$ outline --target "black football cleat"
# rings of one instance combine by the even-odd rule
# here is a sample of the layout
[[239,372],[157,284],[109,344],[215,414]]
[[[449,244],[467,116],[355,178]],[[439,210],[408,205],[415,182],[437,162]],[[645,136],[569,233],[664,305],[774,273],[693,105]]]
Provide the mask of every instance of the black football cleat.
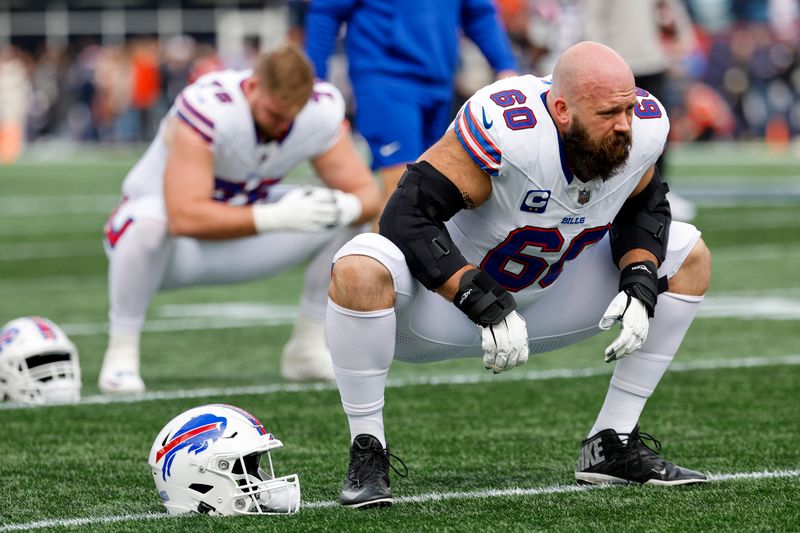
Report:
[[[341,504],[346,507],[357,508],[383,507],[392,505],[393,501],[388,473],[390,466],[399,476],[407,477],[407,469],[403,461],[388,452],[388,448],[384,448],[376,437],[366,434],[360,434],[354,440],[350,448],[350,460],[347,478],[344,482],[340,498]],[[390,462],[390,457],[397,459],[402,465],[405,472],[401,474]]]
[[[657,485],[664,486],[684,485],[708,482],[707,477],[702,473],[681,467],[663,459],[658,454],[662,448],[660,442],[647,433],[640,433],[638,424],[630,434],[618,434],[612,429],[606,429],[584,440],[575,473],[576,480],[580,483],[589,484],[605,484],[609,483]],[[644,443],[645,439],[653,442],[655,449],[650,448]],[[626,444],[621,441],[620,435],[628,437]]]

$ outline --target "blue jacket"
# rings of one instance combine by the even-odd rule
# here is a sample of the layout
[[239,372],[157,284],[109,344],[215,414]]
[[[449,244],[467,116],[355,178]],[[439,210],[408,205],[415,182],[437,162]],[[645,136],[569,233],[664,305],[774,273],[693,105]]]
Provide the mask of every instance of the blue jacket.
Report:
[[306,19],[306,49],[320,79],[327,78],[327,60],[332,52],[341,24],[347,23],[345,45],[348,58],[350,79],[355,87],[375,78],[390,79],[395,83],[413,85],[422,84],[451,89],[457,64],[461,30],[477,44],[495,71],[517,68],[508,39],[501,25],[492,0],[312,0]]

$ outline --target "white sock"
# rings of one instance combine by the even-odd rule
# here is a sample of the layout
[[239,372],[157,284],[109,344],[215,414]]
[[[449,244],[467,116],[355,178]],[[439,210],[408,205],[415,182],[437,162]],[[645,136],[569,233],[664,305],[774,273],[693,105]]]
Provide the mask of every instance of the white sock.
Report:
[[109,367],[119,371],[128,371],[138,374],[140,363],[140,334],[116,333],[110,332],[108,346],[104,357],[103,366],[110,365]]
[[674,357],[703,299],[703,296],[688,296],[669,293],[663,293],[659,296],[654,319],[651,320],[648,337],[641,349],[617,362],[604,403],[588,436],[611,427],[618,433],[629,433],[636,425],[647,400],[652,394]]
[[312,350],[323,351],[327,350],[327,344],[325,339],[324,320],[320,320],[299,314],[296,318],[290,338],[286,345],[293,342]]
[[384,392],[386,379],[394,354],[396,323],[394,308],[365,312],[346,309],[329,300],[326,321],[327,338],[332,357],[334,369],[343,407],[350,425],[351,441],[358,435],[364,433],[373,435],[386,447],[383,421]]
[[[609,387],[605,400],[595,423],[588,436],[592,436],[603,429],[612,428],[619,434],[628,433],[634,428],[645,405],[647,398],[630,393],[613,385],[613,382]],[[621,437],[621,441],[626,442],[627,437]]]

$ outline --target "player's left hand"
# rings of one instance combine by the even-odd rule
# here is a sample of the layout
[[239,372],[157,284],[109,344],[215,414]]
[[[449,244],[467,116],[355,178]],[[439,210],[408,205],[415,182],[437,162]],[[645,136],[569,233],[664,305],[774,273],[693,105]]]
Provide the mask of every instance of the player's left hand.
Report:
[[480,326],[482,337],[482,348],[484,352],[483,362],[486,369],[491,370],[496,374],[505,371],[510,370],[527,362],[529,353],[528,340],[528,335],[525,321],[519,313],[513,311],[497,325]]
[[647,308],[640,300],[622,291],[612,301],[606,310],[599,324],[600,329],[609,330],[616,321],[621,323],[620,333],[616,338],[605,350],[605,363],[620,359],[641,348],[648,335],[649,325],[649,320]]
[[360,216],[362,212],[362,205],[360,199],[354,194],[341,191],[333,188],[332,192],[337,211],[337,219],[335,227],[348,226],[357,220]]

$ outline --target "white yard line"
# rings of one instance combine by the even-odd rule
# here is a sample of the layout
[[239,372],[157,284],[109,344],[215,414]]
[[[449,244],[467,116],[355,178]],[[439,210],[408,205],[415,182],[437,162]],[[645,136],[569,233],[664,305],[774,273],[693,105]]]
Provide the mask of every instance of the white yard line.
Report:
[[712,251],[712,256],[713,260],[721,262],[738,261],[748,262],[757,261],[763,261],[784,260],[800,255],[800,246],[793,244],[768,244],[764,245],[742,246],[725,246],[715,247]]
[[57,291],[60,292],[80,292],[83,297],[87,288],[100,289],[104,293],[107,286],[107,275],[97,276],[84,275],[82,276],[77,275],[75,276],[46,276],[24,279],[17,278],[0,280],[0,292],[6,291],[23,293],[27,294],[31,291],[47,291],[47,295]]
[[0,261],[9,261],[56,258],[69,258],[103,256],[104,252],[99,230],[97,239],[73,241],[45,242],[15,244],[5,245],[3,252],[0,256]]
[[[295,312],[292,316],[278,317],[270,319],[256,317],[251,319],[221,316],[217,318],[184,318],[148,320],[144,325],[143,332],[167,332],[243,328],[265,326],[286,325],[291,324],[296,316]],[[107,323],[87,323],[83,324],[66,324],[61,327],[70,337],[74,336],[107,334],[108,330]]]
[[[0,257],[0,261],[15,261],[20,260],[98,256],[104,255],[102,240],[102,222],[98,222],[96,229],[97,238],[90,240],[69,240],[38,242],[25,242],[5,244]],[[800,253],[800,246],[789,243],[785,244],[772,244],[749,246],[717,246],[711,252],[717,261],[763,261],[784,260],[795,257]],[[0,235],[49,235],[52,239],[53,234],[63,232],[64,226],[54,228],[49,225],[42,227],[22,227],[18,230],[7,224],[0,224]],[[751,225],[765,229],[786,227],[786,223],[764,220]],[[735,231],[735,228],[719,229],[716,231]]]
[[[145,321],[143,331],[148,332],[190,331],[264,326],[287,325],[294,321],[297,315],[297,306],[268,304],[248,302],[221,302],[217,304],[168,304],[158,307],[156,311],[158,318]],[[62,328],[70,336],[106,334],[108,330],[108,323],[85,323],[61,324]]]
[[[395,498],[395,504],[427,503],[437,501],[492,498],[503,497],[529,497],[547,494],[560,494],[600,490],[617,487],[616,485],[598,485],[594,486],[574,485],[554,485],[545,487],[529,488],[487,489],[463,492],[436,492]],[[0,532],[29,530],[59,527],[71,527],[132,521],[170,518],[166,513],[141,513],[130,514],[60,519],[52,519],[25,523],[0,525]],[[708,474],[710,481],[735,481],[800,477],[800,470],[770,471]],[[302,503],[301,508],[317,509],[338,507],[339,503],[335,501],[313,501]],[[189,520],[197,515],[188,515]]]
[[[135,396],[113,396],[95,395],[82,398],[77,405],[111,404],[212,397],[216,398],[243,395],[261,395],[265,394],[336,390],[336,385],[332,383],[281,383],[277,384],[222,388],[207,388],[149,392]],[[487,373],[431,375],[387,380],[387,387],[396,388],[420,385],[458,385],[495,382],[522,381],[542,381],[554,379],[572,379],[612,374],[614,366],[575,368],[559,368],[539,371],[513,372],[499,376]],[[698,360],[684,363],[676,362],[670,366],[669,372],[686,372],[700,369],[705,370],[748,368],[767,366],[779,366],[800,365],[800,354],[772,357],[758,357],[727,359],[712,359]],[[0,404],[0,411],[35,408],[39,406],[9,402]]]
[[[534,488],[485,489],[476,491],[460,492],[428,493],[415,496],[408,496],[396,498],[394,502],[398,504],[413,503],[421,503],[457,499],[477,499],[499,497],[517,497],[534,496],[542,494],[555,494],[579,492],[615,487],[607,483],[606,485],[558,485]],[[726,474],[708,474],[710,481],[727,481],[747,479],[767,479],[793,477],[800,477],[800,470],[784,470],[778,471],[747,472]],[[316,502],[304,502],[302,508],[326,508],[335,507],[340,504],[335,501],[320,501]]]
[[[190,304],[186,305],[168,304],[155,309],[157,318],[145,322],[143,332],[156,332],[189,331],[288,325],[294,321],[297,311],[296,306],[267,304],[251,302],[222,302],[215,304]],[[800,296],[795,288],[761,292],[723,293],[707,296],[697,313],[699,318],[724,318],[786,320],[800,320]],[[68,323],[60,325],[69,336],[104,335],[108,332],[108,324],[104,322],[91,323]]]
[[800,299],[776,296],[768,297],[756,297],[729,295],[708,296],[698,310],[698,316],[704,318],[728,318],[751,319],[784,320],[800,320]]
[[0,218],[15,217],[35,217],[77,214],[108,214],[120,200],[120,195],[77,195],[55,196],[11,196],[0,199]]

